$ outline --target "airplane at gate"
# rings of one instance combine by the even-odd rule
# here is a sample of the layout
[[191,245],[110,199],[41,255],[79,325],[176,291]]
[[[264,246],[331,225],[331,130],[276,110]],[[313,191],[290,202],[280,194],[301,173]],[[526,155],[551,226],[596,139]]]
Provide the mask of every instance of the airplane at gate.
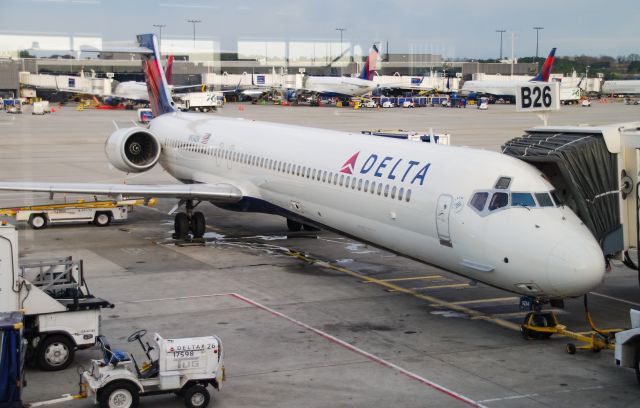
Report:
[[148,128],[135,127],[117,130],[109,136],[105,147],[107,158],[114,167],[126,172],[144,172],[159,164],[182,184],[153,185],[28,182],[0,182],[0,190],[14,190],[176,198],[186,209],[175,214],[175,235],[203,237],[206,220],[202,212],[194,211],[194,204],[207,201],[226,210],[275,214],[286,217],[290,229],[297,230],[306,225],[328,229],[480,282],[516,293],[541,299],[555,299],[582,295],[601,283],[605,269],[604,256],[596,240],[575,214],[558,200],[553,187],[535,167],[500,153],[468,148],[414,142],[313,128],[181,112],[175,110],[159,58],[157,41],[152,34],[138,35],[154,118]]
[[516,89],[519,86],[525,85],[531,82],[548,82],[555,57],[556,48],[552,48],[542,67],[541,71],[534,77],[527,81],[510,79],[502,80],[476,80],[466,81],[460,90],[459,94],[463,96],[467,96],[474,93],[480,96],[489,96],[495,98],[509,98],[515,101]]

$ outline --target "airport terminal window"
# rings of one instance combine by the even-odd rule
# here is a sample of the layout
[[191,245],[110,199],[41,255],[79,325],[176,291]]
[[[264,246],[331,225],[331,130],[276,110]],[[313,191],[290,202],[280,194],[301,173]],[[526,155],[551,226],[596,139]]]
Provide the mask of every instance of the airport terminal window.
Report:
[[529,193],[512,193],[511,196],[511,200],[512,206],[516,206],[535,207],[536,205],[532,195]]
[[494,193],[492,197],[490,202],[489,209],[491,211],[504,207],[508,205],[508,194],[506,193]]
[[470,204],[479,211],[483,210],[487,200],[489,193],[487,192],[477,192],[479,193],[475,193],[471,200]]
[[500,177],[496,183],[495,188],[496,189],[508,189],[511,181],[511,178],[507,177]]

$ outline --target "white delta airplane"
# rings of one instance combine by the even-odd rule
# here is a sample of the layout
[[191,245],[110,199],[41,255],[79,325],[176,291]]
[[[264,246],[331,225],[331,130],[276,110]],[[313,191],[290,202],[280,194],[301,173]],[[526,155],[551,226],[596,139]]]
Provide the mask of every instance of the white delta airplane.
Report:
[[504,80],[476,80],[466,81],[462,86],[459,92],[460,96],[468,96],[474,93],[480,96],[488,96],[496,98],[508,98],[515,101],[517,86],[525,85],[530,82],[548,82],[555,57],[556,48],[552,48],[542,67],[541,71],[534,77],[528,81],[508,79]]
[[304,226],[324,228],[495,287],[540,300],[550,300],[583,295],[601,282],[605,271],[604,256],[596,240],[577,216],[557,199],[553,187],[535,167],[500,153],[468,148],[414,142],[335,131],[182,112],[175,109],[160,61],[157,41],[152,33],[137,36],[154,117],[148,128],[134,127],[117,130],[108,137],[105,148],[108,159],[116,168],[126,172],[144,172],[159,164],[182,184],[157,185],[61,183],[43,182],[0,182],[0,190],[8,190],[176,198],[186,209],[175,215],[175,237],[203,237],[206,217],[194,207],[205,200],[226,210],[275,214],[286,217],[289,229],[298,230]]

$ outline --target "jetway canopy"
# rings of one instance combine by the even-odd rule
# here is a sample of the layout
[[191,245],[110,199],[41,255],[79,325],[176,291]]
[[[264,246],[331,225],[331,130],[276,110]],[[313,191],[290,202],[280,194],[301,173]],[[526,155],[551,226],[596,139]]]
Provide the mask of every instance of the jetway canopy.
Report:
[[511,140],[502,147],[504,153],[522,160],[540,169],[554,186],[559,196],[583,221],[603,247],[605,254],[611,255],[624,250],[622,225],[620,211],[620,174],[617,155],[609,151],[603,133],[595,130],[589,132],[584,129],[574,132],[567,130],[550,131],[533,129],[522,136]]

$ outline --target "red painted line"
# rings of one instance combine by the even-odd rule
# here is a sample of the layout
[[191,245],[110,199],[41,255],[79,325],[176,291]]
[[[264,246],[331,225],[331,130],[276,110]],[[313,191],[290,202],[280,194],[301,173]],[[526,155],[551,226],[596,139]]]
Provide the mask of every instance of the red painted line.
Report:
[[322,337],[351,351],[367,358],[379,364],[392,369],[404,375],[409,378],[429,387],[450,397],[474,407],[478,407],[485,408],[482,404],[456,392],[407,370],[395,364],[378,357],[329,334],[306,324],[268,307],[236,293],[232,293],[228,295],[262,310],[309,330]]

